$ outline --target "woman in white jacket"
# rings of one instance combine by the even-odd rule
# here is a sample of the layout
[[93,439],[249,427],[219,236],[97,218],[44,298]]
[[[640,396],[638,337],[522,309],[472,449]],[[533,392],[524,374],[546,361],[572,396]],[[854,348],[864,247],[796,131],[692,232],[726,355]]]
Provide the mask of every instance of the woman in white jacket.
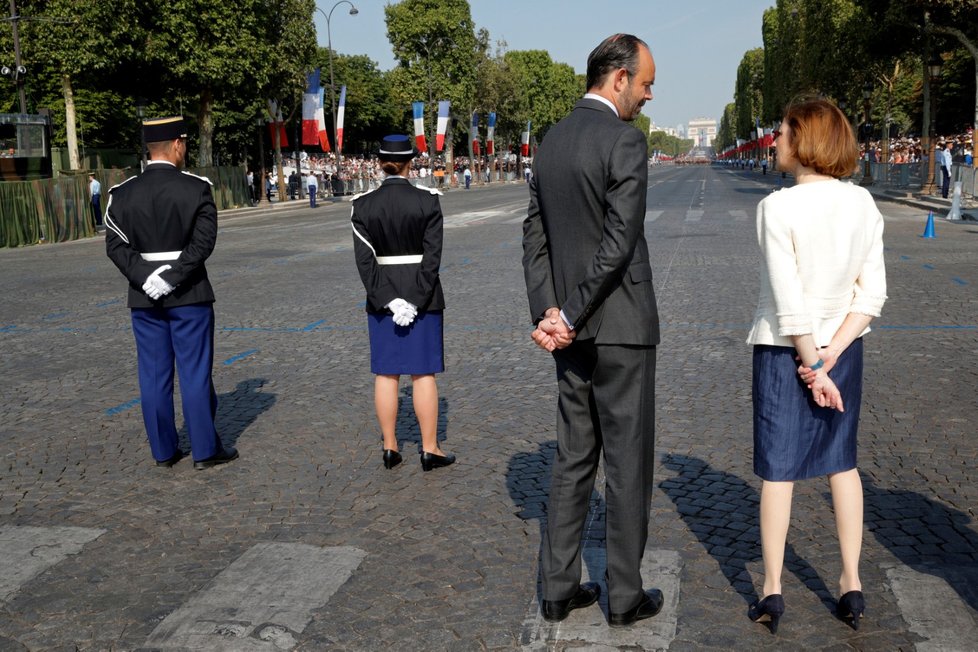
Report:
[[857,166],[858,148],[849,122],[836,106],[822,98],[797,102],[788,107],[776,139],[778,168],[795,176],[796,186],[769,195],[757,207],[757,232],[762,254],[760,298],[748,342],[753,345],[754,472],[763,479],[760,507],[761,536],[765,575],[762,597],[748,610],[751,620],[769,622],[773,634],[784,611],[780,580],[790,515],[793,481],[827,475],[832,492],[842,563],[836,614],[856,629],[865,608],[858,571],[863,525],[863,493],[856,465],[856,438],[862,388],[862,341],[872,318],[879,315],[886,296],[882,235],[884,222],[868,190],[840,180]]

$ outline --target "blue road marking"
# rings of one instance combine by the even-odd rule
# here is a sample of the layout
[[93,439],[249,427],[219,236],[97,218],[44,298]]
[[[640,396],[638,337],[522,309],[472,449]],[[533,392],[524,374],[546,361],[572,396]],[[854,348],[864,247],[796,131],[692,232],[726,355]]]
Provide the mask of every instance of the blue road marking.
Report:
[[968,282],[958,277],[952,277],[952,281],[959,285],[968,285]]
[[327,320],[323,319],[318,321],[310,323],[301,330],[305,331],[309,331],[313,330],[318,326],[324,323]]
[[51,313],[42,317],[42,320],[52,320],[61,318],[68,315],[68,312],[62,312],[58,313]]
[[901,255],[900,258],[902,260],[908,260],[912,259],[910,257],[905,255]]
[[923,264],[922,266],[924,269],[933,270],[936,268],[933,265],[929,264]]
[[126,402],[114,407],[106,409],[105,412],[106,415],[111,416],[118,414],[138,405],[142,402],[137,398]]
[[242,359],[257,353],[260,351],[257,349],[252,349],[231,357],[224,361],[223,365],[230,365]]

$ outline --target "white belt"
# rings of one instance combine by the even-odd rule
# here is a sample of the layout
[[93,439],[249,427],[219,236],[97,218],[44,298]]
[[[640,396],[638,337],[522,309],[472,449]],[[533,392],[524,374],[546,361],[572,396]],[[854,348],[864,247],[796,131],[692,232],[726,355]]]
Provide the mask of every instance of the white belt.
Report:
[[376,261],[378,265],[418,264],[422,262],[423,258],[423,254],[418,254],[416,255],[382,256],[377,256]]
[[140,254],[143,259],[150,262],[163,261],[170,261],[177,260],[182,252],[180,251],[172,251],[170,252],[162,252],[142,253]]

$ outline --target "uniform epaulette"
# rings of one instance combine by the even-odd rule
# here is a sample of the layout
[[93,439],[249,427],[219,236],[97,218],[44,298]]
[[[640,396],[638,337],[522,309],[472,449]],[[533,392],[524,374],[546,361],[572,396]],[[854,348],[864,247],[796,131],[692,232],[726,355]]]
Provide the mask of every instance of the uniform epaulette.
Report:
[[381,186],[379,186],[369,190],[359,193],[350,197],[349,201],[353,202],[354,201],[378,189]]
[[436,188],[432,187],[427,187],[429,188],[418,188],[421,190],[425,190],[431,194],[434,195],[438,195],[440,196],[444,194],[444,193]]
[[197,175],[187,171],[183,169],[182,174],[183,174],[200,179],[204,181],[213,187],[213,184],[208,177]]
[[139,175],[134,175],[115,185],[109,188],[108,192],[110,193],[117,188],[121,187],[121,186],[130,181],[137,178],[138,176]]

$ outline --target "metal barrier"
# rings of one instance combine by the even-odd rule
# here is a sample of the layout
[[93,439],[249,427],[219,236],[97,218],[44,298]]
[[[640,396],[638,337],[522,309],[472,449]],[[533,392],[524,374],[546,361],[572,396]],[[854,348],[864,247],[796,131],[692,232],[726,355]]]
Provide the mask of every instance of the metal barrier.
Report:
[[[922,162],[906,164],[894,164],[870,163],[872,177],[875,185],[912,190],[920,188],[927,173],[926,164]],[[978,199],[978,169],[973,166],[958,164],[952,164],[951,185],[958,181],[962,182],[962,197],[974,199]],[[934,184],[940,189],[943,180],[940,167],[936,165],[934,175]],[[852,177],[854,181],[858,181],[862,173],[860,172]]]

